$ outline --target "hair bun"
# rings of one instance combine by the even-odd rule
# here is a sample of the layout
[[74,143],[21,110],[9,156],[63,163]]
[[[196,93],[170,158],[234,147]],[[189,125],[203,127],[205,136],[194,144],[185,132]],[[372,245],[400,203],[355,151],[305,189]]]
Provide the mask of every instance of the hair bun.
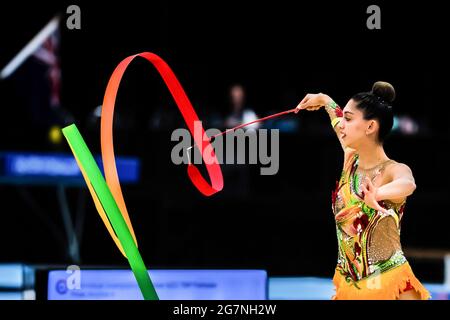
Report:
[[381,98],[387,102],[390,103],[394,101],[396,95],[394,87],[390,84],[391,83],[380,81],[378,81],[373,84],[372,91],[373,94]]

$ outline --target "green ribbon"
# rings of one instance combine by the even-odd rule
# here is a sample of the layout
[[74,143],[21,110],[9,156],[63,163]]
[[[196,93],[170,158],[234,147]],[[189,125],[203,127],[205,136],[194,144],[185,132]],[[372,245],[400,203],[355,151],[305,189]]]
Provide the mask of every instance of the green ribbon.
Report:
[[84,177],[87,184],[91,186],[103,208],[122,246],[134,275],[136,279],[144,299],[147,300],[157,300],[159,299],[151,280],[146,267],[128,227],[106,182],[99,168],[75,124],[73,124],[61,129],[64,135],[69,144],[81,170],[85,173]]

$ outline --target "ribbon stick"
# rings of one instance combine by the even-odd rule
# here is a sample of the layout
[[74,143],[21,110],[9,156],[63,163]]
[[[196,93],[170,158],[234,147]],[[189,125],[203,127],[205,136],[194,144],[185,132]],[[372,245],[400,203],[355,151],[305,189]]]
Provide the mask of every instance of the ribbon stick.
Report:
[[147,300],[158,300],[157,294],[150,279],[149,274],[126,222],[123,217],[112,194],[105,181],[92,155],[74,123],[73,124],[61,130],[66,138],[83,175],[98,211],[102,217],[102,220],[109,219],[115,238],[119,240],[121,250],[128,260],[143,296]]
[[271,115],[258,119],[254,120],[250,122],[239,125],[235,127],[231,128],[212,136],[212,138],[223,135],[228,134],[228,133],[241,128],[244,127],[248,126],[255,123],[261,122],[274,118],[278,117],[282,115],[288,114],[296,111],[296,108],[294,108],[289,110],[281,112]]

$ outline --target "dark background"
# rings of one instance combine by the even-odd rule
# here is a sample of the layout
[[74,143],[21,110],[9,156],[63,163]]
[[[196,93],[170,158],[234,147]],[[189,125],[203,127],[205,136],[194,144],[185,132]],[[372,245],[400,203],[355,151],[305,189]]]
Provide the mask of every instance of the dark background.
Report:
[[[403,248],[440,249],[449,251],[448,178],[449,113],[445,48],[448,37],[441,2],[427,2],[427,6],[406,3],[379,2],[341,3],[309,1],[259,3],[238,1],[180,2],[158,0],[95,3],[84,1],[37,2],[9,1],[0,8],[0,67],[4,66],[58,11],[63,14],[61,33],[62,107],[70,113],[94,154],[100,152],[98,121],[92,121],[91,112],[101,103],[108,79],[117,64],[131,54],[149,50],[161,56],[174,70],[206,128],[212,115],[226,116],[228,109],[227,93],[231,83],[240,82],[246,87],[250,106],[261,116],[293,108],[308,92],[326,92],[343,106],[354,93],[370,90],[374,80],[390,81],[398,91],[394,107],[397,115],[410,115],[422,125],[418,135],[412,136],[394,134],[385,146],[389,157],[412,167],[418,188],[406,206],[402,230]],[[185,126],[183,120],[163,83],[151,65],[144,61],[134,61],[125,75],[116,103],[115,149],[117,154],[138,156],[143,160],[141,183],[122,188],[144,259],[149,268],[265,268],[272,275],[307,275],[331,277],[337,257],[337,244],[331,208],[331,192],[342,167],[342,152],[324,111],[296,115],[299,131],[280,135],[280,170],[276,176],[259,176],[259,165],[242,168],[251,174],[249,188],[239,192],[239,180],[225,178],[225,189],[211,198],[205,198],[194,189],[183,166],[174,166],[170,160],[172,129]],[[1,185],[0,262],[16,261],[45,264],[70,264],[54,187]],[[47,126],[38,125],[30,110],[30,101],[35,95],[23,86],[33,71],[26,63],[10,78],[0,82],[0,150],[57,151],[70,152],[67,144],[53,145],[47,139]],[[123,265],[127,264],[113,243],[97,214],[86,188],[69,190],[69,203],[78,206],[80,192],[86,196],[86,217],[81,245],[81,264]],[[72,3],[81,7],[81,30],[68,30],[65,26],[65,9]],[[382,30],[368,30],[366,9],[371,3],[381,6]],[[421,261],[412,259],[417,275],[425,280],[440,281],[441,266],[421,267]],[[159,128],[148,125],[157,114],[164,116]]]

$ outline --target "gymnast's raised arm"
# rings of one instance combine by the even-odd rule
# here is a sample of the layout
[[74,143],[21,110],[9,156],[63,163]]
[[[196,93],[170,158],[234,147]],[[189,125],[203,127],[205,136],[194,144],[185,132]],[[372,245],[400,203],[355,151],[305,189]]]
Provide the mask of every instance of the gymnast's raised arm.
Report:
[[317,94],[307,94],[298,105],[296,108],[296,113],[304,109],[308,111],[314,111],[324,107],[328,114],[330,118],[331,124],[338,138],[343,150],[345,151],[345,146],[341,138],[340,129],[338,124],[341,120],[343,115],[340,107],[326,94],[319,93]]

